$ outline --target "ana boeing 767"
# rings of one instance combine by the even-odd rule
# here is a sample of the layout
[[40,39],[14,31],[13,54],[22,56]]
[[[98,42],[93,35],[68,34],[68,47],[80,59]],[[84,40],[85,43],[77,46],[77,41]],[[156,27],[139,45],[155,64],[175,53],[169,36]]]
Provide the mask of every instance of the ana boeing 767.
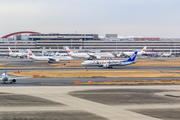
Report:
[[81,64],[87,67],[91,66],[95,66],[107,68],[112,68],[114,66],[123,66],[133,64],[135,63],[135,61],[138,51],[134,52],[134,54],[127,60],[95,60],[89,61],[85,61]]

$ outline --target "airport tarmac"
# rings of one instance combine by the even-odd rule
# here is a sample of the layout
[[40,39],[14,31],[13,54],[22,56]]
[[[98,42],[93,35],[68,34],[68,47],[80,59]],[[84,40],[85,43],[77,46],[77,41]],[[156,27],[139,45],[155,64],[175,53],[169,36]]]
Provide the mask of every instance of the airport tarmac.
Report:
[[170,85],[159,86],[155,86],[150,86],[77,86],[46,86],[42,87],[38,86],[34,87],[0,87],[0,97],[1,101],[0,106],[0,120],[6,120],[4,119],[13,120],[17,119],[20,120],[37,120],[41,119],[46,120],[52,119],[50,120],[75,120],[73,119],[82,120],[180,120],[180,113],[179,115],[180,108],[180,98],[165,96],[165,94],[177,93],[180,97],[180,86],[178,85],[168,86]]
[[[53,70],[59,70],[57,71],[64,70],[64,71],[71,70],[83,70],[86,68],[83,66],[65,66],[51,65],[53,64],[57,64],[55,63],[50,64],[46,62],[40,62],[42,61],[36,62],[35,62],[31,60],[25,59],[27,60],[11,59],[2,59],[0,63],[5,63],[8,71],[21,70],[25,71],[40,70],[48,70],[46,71]],[[89,70],[121,70],[180,70],[180,67],[178,66],[146,66],[133,66],[129,65],[131,66],[115,66],[111,69],[100,67],[88,67]],[[1,65],[0,68],[1,66],[0,70],[4,70],[5,65]],[[164,59],[157,59],[163,62]],[[61,62],[63,63],[67,63],[67,61],[65,62]],[[75,61],[71,61],[72,63]]]
[[[72,86],[75,81],[84,82],[92,81],[95,82],[99,82],[113,80],[123,81],[140,80],[159,80],[176,79],[180,79],[176,77],[162,78],[164,77],[156,78],[136,78],[130,77],[128,78],[34,78],[20,79],[14,84],[8,84],[8,82],[7,81],[7,86]],[[34,62],[30,60],[21,60],[23,61],[17,60],[13,61],[12,59],[8,59],[7,70],[7,72],[16,72],[19,70],[23,72],[24,71],[73,71],[71,70],[75,71],[80,70],[78,71],[83,71],[86,69],[83,67],[78,67],[72,68],[74,67],[66,68],[56,68],[51,66],[51,68],[40,68],[43,66],[49,66],[49,64],[45,62]],[[180,70],[180,67],[174,66],[118,66],[120,67],[115,67],[112,69],[103,68],[97,67],[89,67],[88,70],[112,70],[110,71],[117,70],[155,70],[159,71],[164,70]],[[0,71],[0,75],[5,72],[4,68],[1,68]],[[26,68],[16,68],[12,67],[11,69],[11,66],[20,67],[25,67],[26,65]],[[35,67],[37,66],[41,66],[38,68],[29,68],[31,67]],[[4,84],[0,84],[0,86],[5,86]],[[10,76],[8,77],[16,77],[14,76],[8,75]]]
[[[113,70],[111,71],[116,70],[180,70],[180,67],[178,66],[120,66],[111,68],[95,67],[89,67],[86,69],[93,70]],[[56,67],[50,68],[40,68],[42,67],[36,68],[27,68],[29,67],[21,68],[15,68],[11,67],[13,68],[7,68],[8,71],[20,70],[29,71],[37,71],[35,70],[42,71],[49,71],[53,70],[58,71],[56,70],[61,71],[76,70],[85,70],[85,67],[74,67],[62,68],[64,67],[60,68],[54,68]],[[0,68],[0,71],[3,71],[4,69],[5,68]]]
[[[0,86],[7,86],[5,87],[14,86],[84,86],[84,85],[74,84],[75,81],[84,82],[84,83],[89,81],[96,82],[106,82],[110,80],[111,81],[113,80],[118,81],[126,81],[139,80],[137,81],[142,80],[150,80],[148,81],[155,80],[165,80],[176,79],[180,79],[177,77],[159,77],[155,78],[154,77],[150,78],[32,78],[18,79],[16,83],[11,84],[8,82],[7,81],[5,85],[2,81],[0,84]],[[15,77],[16,79],[16,76],[13,76],[9,75],[10,78],[14,78]],[[93,86],[91,85],[85,85],[87,86]],[[111,85],[114,86],[119,86],[117,85]],[[121,86],[123,85],[118,85]],[[103,86],[102,84],[101,86]]]
[[[135,85],[85,85],[73,85],[74,81],[85,82],[91,81],[95,82],[100,81],[119,80],[120,81],[143,80],[149,80],[180,79],[173,77],[165,78],[161,77],[157,78],[134,78],[128,77],[130,78],[34,78],[20,79],[14,84],[7,83],[5,84],[0,84],[0,120],[40,120],[38,119],[47,120],[75,120],[73,119],[82,120],[180,120],[180,85],[141,85],[143,86]],[[180,67],[164,66],[153,67],[128,66],[124,66],[113,69],[107,69],[110,70],[175,70],[180,70]],[[21,69],[17,68],[8,68],[7,71],[12,72],[19,70],[25,71],[40,70],[84,70],[84,68],[25,68]],[[39,63],[26,61],[22,62],[12,61],[6,66],[13,67],[11,66],[21,67],[27,64],[30,66],[38,66],[47,65],[47,63]],[[87,68],[90,70],[107,70],[106,68]],[[0,69],[0,74],[4,73],[4,69]],[[9,77],[14,77],[16,76],[9,75]]]

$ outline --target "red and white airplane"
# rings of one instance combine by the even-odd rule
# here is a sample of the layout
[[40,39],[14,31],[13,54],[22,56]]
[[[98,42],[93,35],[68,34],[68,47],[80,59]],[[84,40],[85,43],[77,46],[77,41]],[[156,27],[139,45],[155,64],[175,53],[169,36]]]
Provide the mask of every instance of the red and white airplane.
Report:
[[19,57],[26,56],[29,54],[27,53],[23,52],[25,53],[17,52],[11,52],[13,51],[9,48],[11,47],[8,47],[9,51],[9,56],[15,57]]
[[171,49],[169,53],[163,53],[162,52],[161,57],[171,57],[172,55],[172,51]]
[[[145,46],[142,50],[138,52],[137,56],[141,55],[146,53],[147,46]],[[134,54],[134,52],[122,52],[121,54],[128,56],[130,56]]]
[[69,56],[65,56],[61,55],[63,56],[58,56],[57,54],[54,56],[35,56],[32,52],[31,50],[27,49],[28,53],[28,58],[32,59],[36,61],[49,61],[47,62],[56,61],[56,62],[63,61],[68,61],[71,62],[69,61],[73,59],[73,58]]
[[73,52],[67,47],[65,47],[65,49],[67,52],[67,54],[73,57],[80,58],[85,58],[86,59],[90,57],[87,53],[79,53]]
[[68,47],[65,47],[66,50],[68,54],[69,55],[73,57],[82,58],[87,58],[85,59],[90,58],[88,59],[92,58],[93,60],[93,58],[97,59],[106,58],[111,58],[116,57],[112,54],[107,52],[99,53],[75,53],[77,52],[73,53]]

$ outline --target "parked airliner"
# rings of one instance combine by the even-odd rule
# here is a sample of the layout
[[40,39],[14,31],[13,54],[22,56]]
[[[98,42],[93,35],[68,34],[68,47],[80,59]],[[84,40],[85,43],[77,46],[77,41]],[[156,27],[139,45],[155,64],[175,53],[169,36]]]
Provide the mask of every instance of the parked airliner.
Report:
[[73,57],[81,58],[85,58],[88,59],[86,58],[93,59],[96,58],[94,59],[108,58],[112,58],[116,57],[112,54],[107,52],[101,53],[74,53],[67,47],[65,47],[66,50],[68,54],[69,55]]
[[103,52],[105,53],[87,53],[92,59],[95,58],[95,59],[108,58],[114,58],[116,56],[112,54],[107,52]]
[[29,54],[27,53],[15,52],[11,52],[13,51],[9,48],[11,47],[8,47],[9,51],[9,56],[15,57],[19,57],[26,56]]
[[162,52],[161,57],[171,57],[172,51],[171,49],[169,53],[163,53]]
[[87,67],[91,66],[95,66],[107,68],[112,68],[114,66],[123,66],[133,64],[135,63],[135,60],[138,53],[138,51],[134,52],[134,54],[127,60],[95,60],[89,61],[85,61],[81,64]]
[[[138,55],[138,56],[146,53],[146,50],[147,46],[146,46],[140,51],[139,51],[137,55]],[[123,52],[120,54],[123,54],[127,56],[131,56],[134,52]]]
[[68,61],[71,62],[69,61],[73,59],[73,58],[69,56],[55,56],[57,55],[53,56],[36,56],[32,53],[33,52],[28,49],[27,52],[28,50],[28,58],[38,61],[49,61],[47,62],[56,61],[56,62],[63,61]]
[[74,53],[67,47],[65,47],[66,50],[68,55],[73,56],[71,57],[82,58],[88,59],[90,56],[86,53]]

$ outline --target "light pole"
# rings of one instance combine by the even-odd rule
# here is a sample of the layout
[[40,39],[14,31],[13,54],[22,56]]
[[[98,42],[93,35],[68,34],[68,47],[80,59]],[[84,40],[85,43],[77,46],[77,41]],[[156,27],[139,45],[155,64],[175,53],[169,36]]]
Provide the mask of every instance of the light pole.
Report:
[[116,41],[116,54],[117,52],[117,39]]
[[71,50],[72,48],[72,38],[71,40]]
[[15,41],[15,51],[16,53],[17,42],[17,38]]

